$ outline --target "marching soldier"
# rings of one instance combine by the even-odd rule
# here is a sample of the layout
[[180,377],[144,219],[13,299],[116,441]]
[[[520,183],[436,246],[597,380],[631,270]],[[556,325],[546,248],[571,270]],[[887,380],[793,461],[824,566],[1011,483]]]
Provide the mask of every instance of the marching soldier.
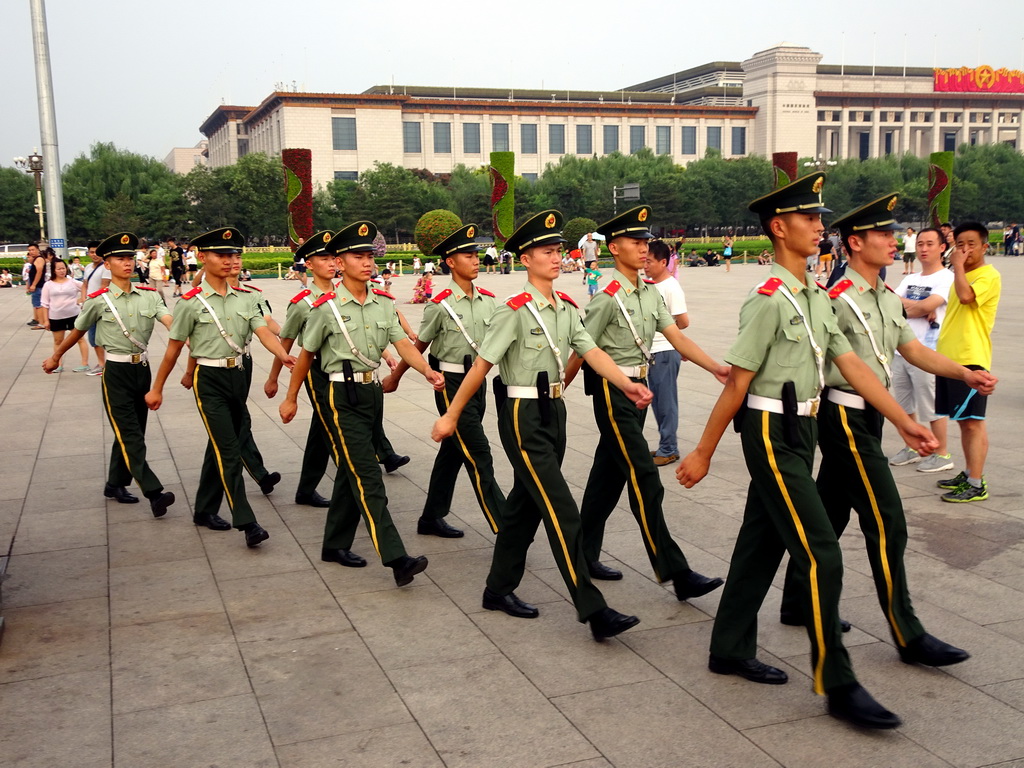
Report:
[[[330,382],[321,365],[320,353],[312,357],[304,386],[314,410],[310,423],[294,503],[328,509],[330,501],[317,492],[317,485],[323,477],[333,452],[325,409]],[[320,297],[334,289],[333,280],[337,272],[335,255],[326,250],[333,236],[330,231],[322,231],[313,235],[296,249],[295,258],[303,258],[313,275],[312,283],[291,299],[280,334],[283,347],[289,352],[297,341],[301,347],[302,332],[308,321],[313,305]],[[274,360],[264,390],[268,397],[274,397],[278,390],[278,380],[281,368],[280,361]]]
[[[592,579],[619,580],[623,572],[598,562],[606,523],[626,486],[631,510],[638,524],[651,565],[659,582],[671,580],[678,600],[702,596],[723,585],[721,578],[708,578],[691,569],[683,553],[670,534],[661,508],[665,491],[642,431],[647,411],[635,408],[626,395],[584,366],[585,388],[592,397],[595,418],[601,434],[581,506],[583,547]],[[585,315],[586,328],[600,349],[604,350],[624,375],[646,386],[648,369],[654,359],[650,349],[655,331],[661,331],[683,357],[699,365],[724,383],[728,374],[728,366],[719,365],[678,329],[657,289],[639,277],[652,235],[648,229],[650,206],[640,206],[620,214],[596,229],[604,237],[616,263],[609,284],[589,302]],[[567,379],[572,380],[578,367],[578,358],[572,358]]]
[[[434,296],[426,306],[415,347],[422,353],[430,346],[430,367],[443,372],[445,380],[445,388],[434,395],[439,415],[444,414],[476,358],[496,308],[494,294],[473,284],[479,272],[478,246],[475,241],[477,225],[469,224],[462,227],[436,246],[432,253],[449,266],[453,277],[449,286]],[[498,532],[505,499],[495,479],[489,441],[483,429],[482,421],[486,406],[486,382],[463,409],[454,435],[442,441],[432,469],[426,500],[417,528],[419,534],[451,538],[463,537],[464,533],[446,522],[445,517],[449,513],[459,469],[464,464],[479,505],[492,531]],[[384,381],[384,392],[395,391],[408,365],[400,362],[392,375]]]
[[[940,667],[965,661],[970,655],[926,633],[913,608],[908,589],[904,559],[907,529],[901,498],[881,445],[882,419],[832,362],[825,368],[826,387],[818,415],[818,442],[823,455],[816,485],[836,535],[841,536],[850,521],[851,505],[858,514],[878,597],[902,661]],[[899,297],[888,288],[878,274],[882,268],[892,265],[897,245],[893,232],[900,229],[892,213],[899,198],[894,192],[848,213],[832,224],[840,231],[849,259],[845,277],[828,292],[840,328],[855,353],[887,389],[891,384],[890,362],[896,349],[909,363],[935,375],[960,380],[983,394],[990,394],[997,380],[989,372],[968,370],[922,344],[907,323]],[[782,623],[793,625],[806,625],[800,588],[792,563],[788,570],[782,605]]]
[[339,256],[343,280],[332,290],[315,301],[303,331],[302,352],[290,379],[288,393],[280,408],[283,423],[291,422],[296,412],[298,393],[318,351],[328,380],[325,411],[332,449],[338,469],[326,522],[321,559],[348,567],[365,567],[366,560],[350,550],[361,515],[364,519],[374,547],[383,564],[392,569],[397,586],[407,585],[429,565],[426,556],[409,557],[388,510],[386,491],[374,448],[383,429],[383,392],[377,375],[385,348],[392,343],[403,359],[437,389],[444,385],[440,372],[432,371],[401,328],[392,295],[369,285],[374,265],[372,244],[378,228],[368,221],[358,221],[335,234],[326,246],[328,252]]
[[158,293],[152,288],[132,283],[138,238],[132,233],[120,233],[103,240],[95,250],[111,273],[110,285],[89,295],[75,323],[75,328],[63,342],[53,356],[44,361],[43,368],[49,374],[59,366],[61,357],[96,324],[96,345],[105,351],[106,361],[102,376],[103,399],[114,437],[104,495],[121,503],[137,503],[139,499],[124,488],[134,478],[150,504],[154,517],[162,517],[175,499],[174,493],[166,492],[147,462],[145,435],[148,413],[143,398],[150,388],[151,370],[148,364],[148,345],[156,320],[170,328],[171,316]]
[[[243,477],[242,438],[250,422],[247,406],[248,380],[243,368],[245,349],[254,333],[268,350],[290,368],[294,363],[271,332],[249,293],[231,287],[229,280],[245,240],[234,228],[222,228],[200,235],[192,241],[204,266],[204,277],[199,286],[187,292],[175,306],[168,346],[152,389],[146,396],[146,402],[153,411],[162,405],[162,390],[186,341],[196,365],[193,375],[192,390],[209,438],[195,503],[193,523],[215,530],[229,530],[232,526],[244,532],[247,547],[256,547],[270,536],[259,524],[246,497]],[[218,515],[221,497],[226,497],[232,516],[231,524]]]
[[499,430],[502,442],[516,476],[501,520],[482,604],[487,610],[501,610],[514,617],[535,618],[540,612],[514,595],[524,573],[527,551],[542,520],[554,557],[577,611],[579,621],[589,623],[593,637],[599,641],[619,634],[638,624],[640,619],[613,611],[591,581],[583,551],[578,509],[560,469],[566,445],[566,411],[562,395],[565,379],[565,352],[571,349],[642,409],[650,403],[651,393],[644,385],[630,380],[593,341],[584,327],[575,305],[567,295],[554,290],[553,281],[560,275],[563,238],[561,232],[562,214],[549,209],[530,218],[509,237],[505,247],[518,254],[529,275],[524,292],[507,300],[495,313],[476,360],[444,415],[436,421],[431,437],[438,442],[455,434],[462,413],[494,365],[500,365],[501,377],[497,385]]
[[788,680],[785,672],[756,660],[757,614],[785,550],[792,560],[811,646],[813,690],[827,695],[829,714],[867,728],[894,728],[901,724],[900,718],[883,707],[858,683],[843,641],[838,609],[843,569],[838,539],[811,476],[817,433],[816,415],[828,361],[832,361],[852,387],[897,427],[908,443],[927,454],[937,446],[934,436],[904,413],[841,332],[825,291],[806,278],[806,256],[815,252],[823,228],[820,214],[829,212],[819,197],[825,174],[815,172],[750,203],[774,247],[776,259],[768,279],[749,295],[741,310],[739,334],[726,359],[733,367],[697,446],[676,471],[680,483],[690,488],[706,476],[715,449],[731,419],[736,420],[751,481],[745,511],[712,633],[709,669],[716,674],[734,674],[757,683],[782,684]]

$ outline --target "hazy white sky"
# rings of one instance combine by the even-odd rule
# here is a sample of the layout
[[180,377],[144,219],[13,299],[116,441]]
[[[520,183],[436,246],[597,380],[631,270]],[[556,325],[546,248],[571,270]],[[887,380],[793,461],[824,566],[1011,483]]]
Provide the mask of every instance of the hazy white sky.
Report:
[[[845,63],[950,67],[979,65],[1024,69],[1024,18],[1019,0],[995,0],[974,6],[951,0],[864,0],[855,4],[830,4],[806,0],[699,2],[520,0],[513,3],[395,0],[369,2],[301,0],[267,4],[237,0],[46,0],[62,165],[101,140],[162,159],[173,146],[191,146],[202,138],[197,128],[219,103],[256,105],[282,81],[308,91],[358,93],[375,84],[455,85],[493,87],[612,90],[715,60],[741,60],[784,40],[822,52],[827,63]],[[40,144],[28,0],[4,0],[0,5],[3,117],[0,123],[0,166]]]

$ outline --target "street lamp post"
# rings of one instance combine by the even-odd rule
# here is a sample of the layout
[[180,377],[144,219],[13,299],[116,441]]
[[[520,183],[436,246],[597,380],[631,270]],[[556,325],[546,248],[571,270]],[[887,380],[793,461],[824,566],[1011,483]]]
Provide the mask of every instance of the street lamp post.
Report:
[[826,160],[820,152],[815,160],[807,161],[803,164],[805,168],[814,168],[820,172],[824,172],[827,168],[835,166],[838,164],[836,160]]
[[14,163],[18,168],[34,175],[36,190],[36,202],[35,211],[38,215],[41,242],[46,240],[45,229],[45,218],[42,195],[42,184],[41,180],[44,166],[42,157],[36,149],[28,158],[22,157],[14,157]]

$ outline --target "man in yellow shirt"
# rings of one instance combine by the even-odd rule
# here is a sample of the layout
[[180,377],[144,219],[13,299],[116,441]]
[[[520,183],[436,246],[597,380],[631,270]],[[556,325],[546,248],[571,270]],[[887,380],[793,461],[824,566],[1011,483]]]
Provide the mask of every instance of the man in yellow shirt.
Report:
[[[946,314],[937,343],[937,351],[968,368],[990,370],[992,359],[991,337],[1001,290],[1001,277],[995,268],[985,262],[989,232],[981,223],[967,222],[954,229],[955,246],[949,256],[954,281]],[[958,503],[980,501],[989,498],[983,472],[988,450],[988,439],[985,418],[987,397],[968,387],[962,382],[939,376],[936,382],[936,416],[947,415],[960,426],[962,445],[966,466],[956,477],[937,482],[939,487],[948,491],[941,496],[943,501]]]

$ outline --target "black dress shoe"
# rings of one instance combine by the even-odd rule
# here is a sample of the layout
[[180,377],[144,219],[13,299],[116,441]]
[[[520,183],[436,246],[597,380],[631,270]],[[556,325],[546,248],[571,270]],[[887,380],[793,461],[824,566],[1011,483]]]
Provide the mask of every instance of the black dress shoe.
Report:
[[115,499],[118,503],[127,504],[139,503],[139,498],[128,492],[126,488],[122,486],[114,486],[109,484],[105,484],[103,495],[107,498]]
[[[780,623],[789,626],[805,626],[805,622],[797,614],[789,612],[780,612]],[[849,632],[852,628],[851,622],[840,618],[840,626],[843,633]]]
[[306,505],[318,508],[329,508],[330,504],[330,500],[321,495],[315,490],[310,493],[296,493],[295,500],[296,504]]
[[970,654],[962,649],[953,646],[929,634],[925,634],[909,642],[906,647],[898,649],[901,660],[905,663],[911,664],[915,663],[935,667],[952,665],[962,662],[970,658]]
[[482,602],[482,608],[489,610],[500,610],[511,616],[521,618],[535,618],[539,616],[539,611],[536,607],[521,600],[513,593],[503,596],[485,587]]
[[673,578],[673,587],[678,600],[683,601],[696,597],[702,596],[711,592],[724,584],[724,580],[720,578],[708,578],[692,570],[687,573]]
[[174,503],[175,497],[172,492],[163,492],[150,500],[151,510],[154,517],[159,518],[163,516],[166,512],[168,507]]
[[428,559],[424,556],[411,557],[406,554],[400,558],[385,564],[393,569],[394,578],[397,586],[405,586],[413,581],[414,576],[425,571],[428,565]]
[[438,519],[429,519],[420,517],[418,521],[417,526],[417,533],[421,535],[432,535],[444,538],[460,538],[464,536],[464,531],[453,527],[442,518]]
[[605,607],[588,619],[592,634],[595,640],[601,641],[615,636],[641,623],[638,617],[620,613],[609,607]]
[[708,667],[713,673],[723,675],[737,675],[749,681],[762,684],[777,685],[785,684],[788,680],[788,676],[784,671],[761,662],[755,658],[740,660],[725,659],[711,654],[709,658]]
[[334,562],[346,567],[359,568],[367,566],[367,562],[364,558],[346,549],[329,549],[323,548],[321,554],[321,560],[325,562]]
[[387,473],[391,473],[410,462],[410,457],[396,454],[391,454],[383,459],[381,463]]
[[827,691],[829,715],[865,728],[880,729],[893,729],[903,724],[899,717],[882,706],[857,682]]
[[203,526],[215,531],[226,531],[231,529],[232,525],[215,513],[208,514],[197,514],[193,516],[193,523],[198,526]]
[[276,484],[280,482],[281,476],[279,472],[273,472],[267,474],[260,480],[258,484],[263,494],[268,495],[273,491]]
[[613,581],[622,580],[623,576],[623,572],[605,565],[599,561],[588,562],[588,571],[591,578],[596,580]]
[[249,524],[242,529],[245,535],[245,542],[247,547],[254,548],[258,546],[264,541],[269,539],[269,533],[258,524],[254,522]]

